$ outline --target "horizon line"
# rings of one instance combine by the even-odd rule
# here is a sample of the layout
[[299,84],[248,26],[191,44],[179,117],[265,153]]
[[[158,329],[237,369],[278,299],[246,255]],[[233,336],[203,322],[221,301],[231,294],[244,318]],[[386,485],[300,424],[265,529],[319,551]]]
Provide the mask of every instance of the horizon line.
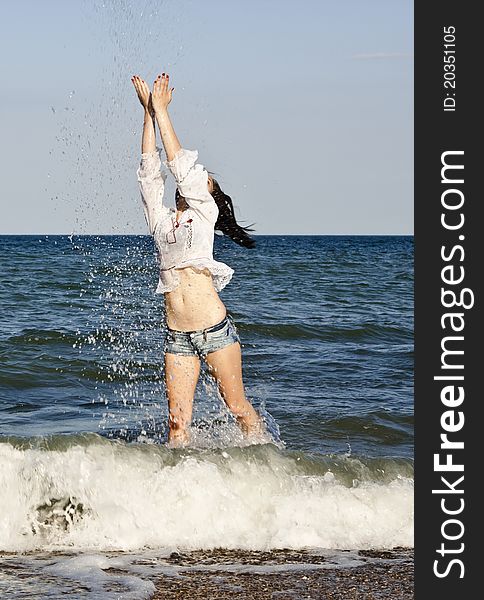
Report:
[[[19,237],[91,237],[110,237],[114,236],[133,237],[152,237],[152,234],[115,233],[0,233],[0,237],[16,236]],[[274,234],[252,234],[253,237],[286,236],[302,237],[306,236],[310,237],[319,236],[323,237],[354,236],[367,237],[371,236],[394,237],[414,237],[415,233],[319,233],[278,233]],[[222,238],[227,236],[215,234],[215,238],[219,237]]]

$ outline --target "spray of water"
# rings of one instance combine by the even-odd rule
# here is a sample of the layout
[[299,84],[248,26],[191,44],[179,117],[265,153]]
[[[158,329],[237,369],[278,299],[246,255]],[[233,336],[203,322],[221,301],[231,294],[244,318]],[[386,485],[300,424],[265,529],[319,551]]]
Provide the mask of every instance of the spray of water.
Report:
[[[65,100],[51,109],[58,133],[52,154],[55,159],[55,170],[64,169],[67,179],[55,198],[76,207],[70,237],[72,249],[83,256],[84,272],[79,274],[82,281],[78,294],[86,325],[77,332],[78,338],[74,345],[81,357],[88,355],[88,369],[94,356],[98,367],[94,402],[106,406],[99,426],[106,435],[130,440],[165,441],[167,436],[165,390],[163,380],[163,309],[161,299],[153,294],[157,275],[153,242],[143,237],[97,237],[87,239],[79,236],[100,231],[119,235],[145,229],[135,175],[138,162],[142,123],[142,111],[129,79],[133,73],[143,73],[148,81],[163,69],[178,68],[191,52],[189,44],[196,45],[196,40],[183,40],[183,26],[189,6],[185,3],[130,0],[85,0],[84,17],[91,33],[91,43],[86,50],[86,60],[102,64],[100,68],[93,68],[92,88],[82,90],[66,90]],[[192,442],[204,446],[207,435],[215,445],[241,443],[240,434],[231,416],[225,408],[212,379],[204,371],[197,387]],[[277,426],[266,410],[261,409],[271,432],[278,439]],[[201,107],[192,106],[196,113]]]

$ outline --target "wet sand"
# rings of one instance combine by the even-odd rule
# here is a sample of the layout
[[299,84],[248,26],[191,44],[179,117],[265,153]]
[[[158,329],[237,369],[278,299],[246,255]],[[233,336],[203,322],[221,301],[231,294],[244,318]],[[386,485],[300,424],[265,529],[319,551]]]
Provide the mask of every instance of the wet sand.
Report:
[[5,598],[22,598],[26,600],[41,600],[46,597],[88,597],[93,584],[100,586],[107,592],[132,592],[131,584],[127,585],[125,578],[134,575],[154,584],[156,590],[152,598],[156,600],[230,600],[234,599],[259,600],[408,600],[414,599],[413,568],[413,549],[398,548],[391,551],[318,551],[274,550],[266,552],[216,549],[211,551],[174,552],[170,555],[161,556],[155,551],[132,554],[118,551],[99,555],[104,560],[99,569],[97,563],[98,556],[94,555],[91,574],[88,567],[88,577],[74,569],[72,578],[61,573],[53,574],[44,568],[60,559],[61,566],[67,560],[79,558],[84,561],[84,554],[52,552],[39,555],[35,553],[0,553],[0,586]]
[[211,552],[173,553],[168,561],[176,570],[176,575],[163,575],[155,581],[157,591],[153,600],[222,600],[237,599],[258,600],[297,600],[301,599],[328,600],[401,600],[414,599],[413,562],[413,550],[400,548],[392,551],[359,551],[356,556],[364,563],[359,566],[332,567],[324,555],[285,550],[266,552],[250,552],[215,550]]

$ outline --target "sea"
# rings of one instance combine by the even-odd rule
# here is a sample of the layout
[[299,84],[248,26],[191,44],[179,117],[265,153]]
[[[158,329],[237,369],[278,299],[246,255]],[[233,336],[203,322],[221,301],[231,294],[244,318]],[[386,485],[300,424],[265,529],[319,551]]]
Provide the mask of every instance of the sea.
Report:
[[256,248],[247,250],[217,235],[214,255],[235,269],[233,280],[220,294],[236,324],[241,340],[246,393],[266,422],[267,437],[253,444],[244,439],[204,368],[195,395],[190,447],[174,449],[167,446],[167,409],[163,377],[164,299],[155,292],[158,277],[154,244],[150,236],[5,235],[0,238],[0,596],[4,598],[74,598],[133,599],[154,597],[156,573],[173,574],[174,565],[163,559],[177,553],[222,549],[252,552],[307,549],[329,553],[332,562],[358,560],[357,550],[413,548],[413,237],[406,236],[255,236]]

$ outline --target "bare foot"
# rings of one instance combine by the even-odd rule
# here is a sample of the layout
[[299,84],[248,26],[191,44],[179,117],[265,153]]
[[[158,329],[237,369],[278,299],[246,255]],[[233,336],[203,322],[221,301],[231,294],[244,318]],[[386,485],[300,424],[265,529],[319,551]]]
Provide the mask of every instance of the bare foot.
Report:
[[249,439],[254,438],[259,438],[263,437],[267,435],[267,431],[265,425],[261,416],[254,410],[256,417],[248,422],[244,419],[245,420],[240,419],[238,423],[240,427],[245,438]]
[[173,432],[170,431],[168,438],[168,447],[173,448],[182,448],[188,445],[190,440],[190,436],[189,436],[188,432],[184,431],[183,432],[179,431]]

